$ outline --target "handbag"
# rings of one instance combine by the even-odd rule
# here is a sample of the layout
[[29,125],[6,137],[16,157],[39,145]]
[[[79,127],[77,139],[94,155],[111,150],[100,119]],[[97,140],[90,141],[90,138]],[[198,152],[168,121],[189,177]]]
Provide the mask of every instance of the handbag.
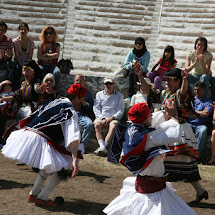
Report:
[[114,72],[114,78],[126,78],[128,76],[129,70],[124,67],[126,66],[123,66],[121,67]]
[[57,65],[59,68],[62,74],[70,74],[70,70],[72,69],[72,70],[74,69],[73,64],[71,60],[72,59],[60,59],[62,60],[58,61]]

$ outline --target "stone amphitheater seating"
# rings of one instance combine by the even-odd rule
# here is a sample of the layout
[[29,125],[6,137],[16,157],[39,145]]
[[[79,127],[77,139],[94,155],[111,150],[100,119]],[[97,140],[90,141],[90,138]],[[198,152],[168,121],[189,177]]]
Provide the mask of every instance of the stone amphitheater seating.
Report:
[[[67,0],[51,0],[47,1],[39,0],[34,1],[26,0],[15,0],[17,1],[9,0],[1,0],[1,9],[0,14],[1,20],[6,22],[8,26],[8,30],[7,33],[10,37],[14,38],[18,36],[18,25],[22,22],[28,23],[30,30],[29,36],[35,41],[36,47],[39,41],[39,35],[43,28],[47,25],[52,25],[56,28],[59,35],[59,41],[63,47],[64,36],[66,23],[67,9]],[[34,52],[34,58],[36,61],[36,49]]]
[[[141,0],[137,1],[131,0],[88,0],[84,1],[80,0],[36,0],[32,1],[28,0],[1,0],[1,6],[0,17],[9,25],[8,34],[14,39],[18,34],[17,29],[19,22],[28,22],[31,29],[30,36],[35,40],[36,46],[39,41],[38,37],[43,27],[49,24],[54,26],[58,32],[62,50],[61,56],[65,58],[72,58],[75,69],[73,73],[82,73],[92,76],[104,76],[110,74],[122,65],[129,50],[132,49],[134,40],[137,36],[141,36],[145,38],[147,47],[151,54],[150,69],[161,56],[166,45],[173,45],[175,48],[175,53],[178,63],[178,67],[184,67],[186,53],[190,48],[192,50],[195,39],[200,36],[205,36],[209,42],[209,51],[213,52],[215,49],[213,42],[214,14],[215,8],[215,0],[206,1],[202,0],[192,0],[188,1],[182,0]],[[36,50],[33,57],[36,59]]]

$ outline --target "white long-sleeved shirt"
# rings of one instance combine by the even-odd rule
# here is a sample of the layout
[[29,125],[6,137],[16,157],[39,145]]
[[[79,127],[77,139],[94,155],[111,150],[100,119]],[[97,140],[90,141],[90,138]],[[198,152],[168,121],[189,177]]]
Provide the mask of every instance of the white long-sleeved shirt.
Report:
[[124,113],[124,99],[121,93],[114,91],[111,95],[107,94],[105,90],[104,90],[97,92],[96,97],[94,103],[93,110],[96,117],[97,118],[101,119],[104,118],[108,118],[113,116],[116,120],[120,120],[122,117]]

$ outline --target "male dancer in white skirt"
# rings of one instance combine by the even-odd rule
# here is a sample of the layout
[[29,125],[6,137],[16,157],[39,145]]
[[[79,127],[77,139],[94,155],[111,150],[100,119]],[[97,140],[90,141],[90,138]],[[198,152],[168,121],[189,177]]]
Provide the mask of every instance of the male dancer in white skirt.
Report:
[[[81,105],[81,101],[85,98],[86,93],[86,89],[83,85],[77,84],[73,84],[68,90],[68,98],[51,100],[46,102],[31,115],[18,123],[19,130],[13,131],[7,139],[6,143],[1,152],[8,158],[19,161],[36,168],[40,169],[39,173],[34,185],[27,198],[28,202],[33,202],[36,206],[49,207],[56,207],[59,205],[59,201],[54,201],[49,199],[49,195],[60,182],[62,180],[68,177],[75,177],[79,172],[77,155],[80,138],[80,133],[77,114],[75,110],[79,109]],[[51,175],[47,184],[43,187],[45,181],[49,175]],[[7,136],[7,131],[4,135]]]
[[195,211],[191,208],[180,198],[174,193],[174,190],[169,182],[166,182],[168,177],[165,173],[165,170],[163,162],[164,157],[163,154],[171,151],[164,145],[180,141],[183,133],[183,129],[174,117],[172,117],[164,112],[163,113],[168,120],[162,123],[162,127],[158,127],[155,131],[149,128],[152,122],[152,115],[148,106],[144,103],[139,103],[133,106],[132,106],[128,113],[129,119],[133,122],[127,129],[125,133],[125,138],[122,144],[124,155],[120,162],[127,167],[130,172],[137,177],[129,177],[124,180],[123,187],[120,192],[120,195],[111,202],[103,211],[105,213],[109,215],[155,215],[179,215],[183,214],[190,215],[196,215]]
[[[180,122],[183,126],[185,131],[183,141],[177,142],[173,144],[170,148],[177,151],[177,154],[173,156],[171,153],[168,153],[164,163],[166,171],[169,174],[168,179],[171,182],[183,181],[192,185],[196,191],[196,198],[192,203],[199,203],[203,199],[208,199],[208,192],[202,186],[200,183],[201,178],[199,172],[197,164],[198,154],[198,145],[196,139],[190,126],[186,122],[185,117],[191,116],[191,118],[198,117],[198,115],[193,109],[191,103],[193,97],[189,87],[187,78],[188,74],[186,70],[182,70],[177,68],[173,68],[164,73],[164,78],[166,82],[167,89],[161,91],[160,95],[162,103],[164,106],[166,101],[170,99],[174,102],[176,107],[178,111],[178,115]],[[135,71],[142,85],[147,85],[138,67],[140,65],[137,65]],[[156,121],[163,121],[163,116],[155,112],[152,117],[158,120]]]

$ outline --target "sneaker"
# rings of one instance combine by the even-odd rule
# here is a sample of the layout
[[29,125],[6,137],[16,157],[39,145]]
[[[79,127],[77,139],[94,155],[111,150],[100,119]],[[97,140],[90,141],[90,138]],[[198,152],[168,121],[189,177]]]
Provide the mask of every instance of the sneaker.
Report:
[[130,102],[131,101],[131,97],[128,97],[123,100],[126,102]]
[[108,153],[107,149],[104,147],[98,147],[94,152],[96,155],[101,156],[106,156]]

